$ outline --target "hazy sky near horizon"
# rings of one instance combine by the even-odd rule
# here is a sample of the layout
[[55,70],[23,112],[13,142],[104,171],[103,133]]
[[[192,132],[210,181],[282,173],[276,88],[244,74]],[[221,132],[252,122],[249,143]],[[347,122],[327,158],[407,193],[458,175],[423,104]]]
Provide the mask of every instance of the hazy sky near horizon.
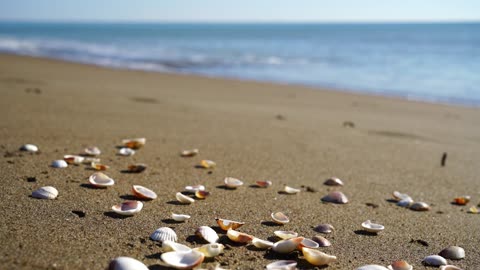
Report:
[[343,22],[398,21],[402,22],[415,21],[480,21],[480,0],[244,0],[240,1],[220,0],[124,0],[0,0],[0,20],[55,21],[170,21],[178,22],[185,21],[216,22]]

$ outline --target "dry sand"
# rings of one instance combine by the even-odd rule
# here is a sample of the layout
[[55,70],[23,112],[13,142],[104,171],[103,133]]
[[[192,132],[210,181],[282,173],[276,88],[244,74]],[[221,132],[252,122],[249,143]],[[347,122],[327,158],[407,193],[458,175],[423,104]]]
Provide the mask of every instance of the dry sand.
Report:
[[[354,269],[364,264],[388,265],[392,260],[405,259],[417,269],[428,269],[421,264],[422,259],[450,245],[465,247],[466,259],[452,263],[466,269],[479,269],[480,215],[466,214],[468,207],[480,203],[480,113],[478,109],[415,102],[301,87],[133,71],[116,70],[50,60],[4,55],[0,55],[0,147],[2,154],[0,162],[2,191],[0,213],[0,269],[104,269],[113,257],[126,256],[137,258],[152,269],[161,269],[160,247],[148,237],[158,227],[167,226],[175,229],[181,243],[199,247],[201,241],[193,235],[199,225],[215,226],[215,217],[244,221],[246,225],[239,230],[267,240],[278,229],[293,230],[306,237],[315,236],[312,226],[330,222],[337,232],[326,236],[334,244],[322,250],[339,258],[327,269]],[[89,144],[102,148],[102,161],[112,167],[106,172],[118,182],[107,190],[89,188],[84,185],[92,171],[83,165],[59,169],[48,167],[52,160],[61,159],[64,154],[76,154]],[[212,266],[217,262],[229,269],[262,269],[268,263],[281,258],[296,259],[300,254],[279,255],[233,244],[222,236],[221,242],[228,244],[225,253],[203,265]],[[131,184],[140,184],[155,190],[160,198],[145,203],[144,209],[134,217],[120,219],[111,214],[111,206],[129,198]],[[208,199],[186,206],[174,204],[175,193],[190,184],[205,184],[212,194]],[[333,188],[322,185],[323,180],[334,175],[344,180],[345,186],[340,189],[351,199],[347,205],[324,204],[319,200]],[[389,201],[394,190],[407,193],[415,199],[431,203],[432,211],[416,212],[400,207]],[[122,138],[147,137],[147,145],[131,157],[116,156],[117,148]],[[58,199],[51,201],[30,198],[32,190],[47,185],[55,186],[59,191]],[[361,223],[368,219],[385,225],[386,230],[375,237],[358,232]],[[284,211],[292,220],[280,228],[267,222],[272,211]],[[226,175],[245,180],[245,186],[233,191],[220,188]],[[120,172],[135,161],[149,164],[148,170],[140,174],[125,174]],[[291,195],[279,194],[284,185],[296,187],[309,186],[318,191]],[[40,154],[21,153],[16,150],[24,143],[34,143],[42,149]],[[213,159],[219,166],[211,172],[195,167],[201,159]],[[465,207],[450,204],[453,198],[463,194],[472,195],[472,202]],[[190,214],[192,218],[184,223],[174,224],[169,221],[171,212]],[[249,187],[255,180],[270,179],[275,183],[268,190]],[[179,150],[199,147],[200,155],[192,158],[179,158]],[[442,152],[448,152],[446,168],[439,167]],[[315,268],[299,258],[299,269]],[[355,128],[342,126],[344,121],[354,122]],[[73,214],[74,210],[86,212],[83,218]]]

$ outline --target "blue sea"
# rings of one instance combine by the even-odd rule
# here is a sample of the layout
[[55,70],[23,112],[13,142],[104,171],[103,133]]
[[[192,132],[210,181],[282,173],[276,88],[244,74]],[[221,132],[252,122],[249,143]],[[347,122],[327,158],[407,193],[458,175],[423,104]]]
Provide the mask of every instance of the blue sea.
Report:
[[142,23],[52,23],[0,22],[0,52],[53,58],[111,67],[166,72],[194,74],[209,76],[328,87],[340,90],[400,97],[417,100],[480,106],[480,23],[422,24],[186,24]]

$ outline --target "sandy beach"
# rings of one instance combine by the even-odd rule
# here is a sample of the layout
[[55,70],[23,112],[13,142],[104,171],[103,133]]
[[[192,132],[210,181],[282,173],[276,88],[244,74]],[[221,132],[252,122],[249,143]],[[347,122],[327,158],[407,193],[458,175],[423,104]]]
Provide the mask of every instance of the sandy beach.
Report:
[[[215,217],[246,222],[239,230],[262,239],[272,239],[275,230],[292,230],[307,238],[317,234],[312,227],[324,223],[332,224],[336,231],[325,236],[333,246],[320,249],[339,258],[325,269],[354,269],[365,264],[389,265],[394,260],[406,260],[417,269],[436,269],[422,265],[422,259],[452,245],[464,247],[466,259],[448,262],[464,269],[479,269],[480,215],[467,214],[468,208],[480,203],[478,179],[480,172],[480,111],[476,108],[442,105],[295,86],[114,69],[20,56],[0,55],[0,131],[2,158],[0,163],[2,191],[0,198],[0,269],[105,269],[112,258],[126,255],[140,260],[152,269],[167,269],[160,260],[161,247],[148,236],[157,228],[167,226],[175,230],[179,242],[196,248],[204,243],[194,235],[196,228],[203,225],[216,227]],[[279,259],[298,259],[298,269],[315,269],[298,252],[282,255],[232,243],[220,232],[220,242],[227,246],[223,255],[204,261],[202,267],[220,266],[227,269],[264,269],[267,264]],[[92,144],[102,149],[101,161],[111,167],[106,172],[117,184],[106,189],[95,189],[85,185],[93,171],[85,165],[56,169],[49,167],[50,163],[66,154],[77,154]],[[111,213],[111,206],[130,198],[132,184],[147,186],[158,194],[158,199],[145,202],[144,209],[133,217],[119,218]],[[177,205],[174,194],[193,184],[204,184],[211,193],[208,198],[189,205]],[[428,202],[431,211],[419,212],[396,206],[391,195],[394,190],[409,194],[414,200]],[[148,143],[132,157],[117,156],[117,147],[123,138],[146,137]],[[41,200],[30,197],[32,191],[43,186],[55,186],[60,193],[56,200]],[[320,199],[333,190],[340,190],[348,196],[350,202],[344,205],[324,203]],[[377,235],[363,234],[360,224],[366,220],[384,224],[385,230]],[[284,226],[274,226],[270,221],[270,213],[282,211],[292,220]],[[245,185],[235,190],[227,190],[222,187],[223,179],[228,176],[243,180]],[[133,163],[146,163],[147,170],[138,174],[121,173]],[[327,187],[322,182],[335,175],[345,182],[344,187]],[[169,219],[172,212],[192,215],[186,223],[174,223]],[[473,200],[466,206],[452,205],[452,199],[462,195],[471,195]],[[34,154],[17,151],[26,142],[40,147],[40,153]],[[218,166],[212,170],[195,168],[202,159],[214,160]],[[200,154],[190,158],[179,157],[179,151],[198,147]],[[256,180],[271,180],[274,185],[265,189],[252,187]],[[285,185],[302,189],[298,195],[286,195],[281,192]],[[445,168],[439,165],[443,152],[448,152]],[[71,211],[85,212],[82,218]],[[352,122],[354,126],[344,126],[344,122]]]

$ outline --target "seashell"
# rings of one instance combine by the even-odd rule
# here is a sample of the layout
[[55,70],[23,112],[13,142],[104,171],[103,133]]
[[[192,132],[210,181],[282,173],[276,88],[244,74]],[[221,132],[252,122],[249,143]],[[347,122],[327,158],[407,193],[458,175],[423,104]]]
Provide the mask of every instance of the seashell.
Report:
[[465,258],[465,253],[464,249],[458,246],[450,246],[440,251],[438,255],[442,256],[444,258],[454,260],[459,260]]
[[100,162],[100,159],[99,158],[89,157],[84,157],[83,162],[85,164],[91,164],[93,162],[98,162],[96,163]]
[[219,237],[217,233],[211,228],[207,226],[201,226],[195,231],[195,235],[196,235],[201,238],[212,244],[216,243],[219,239]]
[[410,207],[413,202],[414,202],[412,198],[409,197],[402,199],[399,201],[398,201],[396,205],[402,207]]
[[185,187],[185,191],[191,193],[195,193],[197,191],[203,191],[205,190],[205,186],[201,185],[195,185],[193,186],[187,186]]
[[193,149],[189,150],[185,150],[181,151],[180,155],[183,157],[192,157],[198,154],[199,152],[199,150],[197,149]]
[[257,238],[254,237],[252,240],[252,244],[256,247],[260,249],[265,249],[273,247],[274,243],[266,240],[264,240]]
[[285,186],[284,188],[284,192],[288,194],[295,194],[300,192],[302,190],[294,188],[289,186]]
[[121,203],[122,204],[112,206],[112,209],[115,213],[126,216],[132,216],[137,213],[140,212],[143,207],[143,203],[139,201],[128,201]]
[[305,238],[300,242],[300,243],[297,248],[300,250],[302,250],[304,248],[311,248],[315,249],[319,247],[319,244],[315,241],[311,239]]
[[335,230],[333,226],[329,224],[320,224],[314,228],[314,231],[321,233],[328,234]]
[[214,161],[208,160],[201,160],[200,164],[199,166],[206,169],[211,168],[212,168],[216,167],[216,163]]
[[342,192],[338,191],[335,191],[331,192],[320,200],[327,202],[339,204],[344,204],[348,203],[348,199]]
[[51,167],[56,168],[64,168],[68,167],[68,165],[66,161],[62,160],[55,160],[51,163]]
[[406,199],[410,199],[412,198],[408,195],[403,193],[397,192],[399,191],[394,191],[392,194],[394,198],[396,201],[400,201]]
[[168,227],[161,227],[157,229],[150,235],[150,239],[154,240],[155,241],[161,242],[168,241],[176,242],[177,240],[177,235],[174,230]]
[[241,180],[231,177],[226,177],[224,180],[225,185],[227,188],[231,188],[233,189],[239,187],[243,185],[243,182]]
[[219,226],[222,230],[226,231],[229,229],[234,229],[234,230],[244,225],[246,223],[242,222],[236,221],[224,219],[216,218],[216,221]]
[[108,169],[110,167],[108,166],[103,164],[95,163],[97,162],[92,162],[91,165],[92,168],[99,171],[103,171]]
[[204,199],[210,195],[210,192],[203,190],[197,190],[195,193],[196,198],[200,199]]
[[422,262],[426,265],[435,266],[447,265],[447,263],[446,259],[438,255],[431,255],[426,257],[425,257]]
[[83,162],[85,158],[81,156],[75,155],[64,155],[64,160],[69,164],[73,164],[77,165],[82,163]]
[[55,199],[58,195],[58,190],[55,188],[51,186],[44,186],[32,192],[31,196],[34,198],[41,199]]
[[304,238],[302,237],[298,237],[289,239],[285,240],[282,240],[275,243],[274,244],[272,248],[272,250],[273,250],[278,253],[289,253],[297,249],[298,245],[302,242]]
[[272,181],[265,180],[267,181],[256,181],[256,185],[259,187],[265,188],[271,186],[273,184]]
[[128,167],[128,171],[134,173],[139,173],[144,171],[147,167],[147,166],[148,165],[144,164],[138,163],[140,164],[136,164],[130,165]]
[[178,214],[172,213],[171,218],[176,221],[178,222],[182,222],[188,220],[192,216],[183,214]]
[[110,262],[108,267],[107,270],[148,270],[147,266],[141,262],[135,259],[128,257],[117,257]]
[[371,223],[371,221],[369,220],[366,221],[361,224],[361,225],[364,230],[371,233],[377,233],[382,231],[383,229],[384,231],[384,226],[380,224]]
[[205,257],[210,258],[217,256],[222,253],[223,253],[224,247],[224,245],[216,243],[212,244],[207,244],[195,249],[194,250],[198,251],[204,254]]
[[203,262],[204,258],[204,254],[198,251],[192,250],[191,251],[185,252],[172,251],[161,254],[161,259],[168,265],[177,269],[191,269],[197,266]]
[[454,199],[453,203],[459,205],[465,205],[470,201],[471,197],[467,195],[463,196],[455,198]]
[[297,265],[297,262],[293,260],[278,260],[280,261],[273,262],[267,265],[266,268],[268,270],[295,270]]
[[177,192],[176,194],[176,198],[180,203],[185,204],[190,204],[194,202],[195,200],[192,198],[181,193],[182,192]]
[[413,270],[413,266],[409,264],[405,261],[403,260],[400,260],[392,262],[392,264],[387,267],[388,269],[393,270]]
[[177,243],[174,241],[168,240],[164,240],[162,243],[162,252],[177,251],[182,252],[186,252],[191,250],[191,248],[185,245]]
[[283,225],[284,224],[288,223],[290,221],[289,218],[283,213],[281,212],[271,213],[271,217],[275,223]]
[[468,213],[474,214],[478,214],[480,211],[474,206],[472,206],[472,208],[471,206],[467,212]]
[[120,149],[119,150],[118,154],[124,156],[131,156],[135,154],[136,153],[135,150],[134,150],[130,148],[124,147]]
[[89,156],[97,156],[101,154],[101,152],[99,148],[95,146],[90,146],[92,147],[88,147],[84,149],[84,153]]
[[389,270],[389,269],[383,266],[373,264],[371,265],[365,265],[355,269],[356,270]]
[[452,265],[442,265],[444,266],[440,266],[439,270],[464,270],[456,266]]
[[89,183],[97,187],[105,187],[114,185],[114,180],[107,176],[107,175],[100,172],[99,172],[92,174],[89,178]]
[[132,139],[126,139],[122,140],[122,144],[127,148],[134,149],[138,149],[144,146],[146,142],[146,138],[136,138]]
[[247,243],[252,241],[254,237],[245,233],[239,232],[235,230],[231,229],[228,229],[227,232],[227,237],[232,241],[238,243]]
[[297,237],[298,235],[299,234],[293,231],[285,231],[277,230],[279,231],[274,231],[274,233],[275,235],[283,240]]
[[37,146],[32,144],[25,144],[20,147],[20,151],[35,152],[37,152],[39,150]]
[[317,250],[306,247],[302,249],[302,252],[306,260],[311,264],[317,266],[327,265],[337,260],[337,257],[332,255],[327,254]]
[[324,185],[333,186],[343,186],[344,184],[342,180],[336,177],[334,177],[327,179],[324,183]]
[[141,199],[147,199],[152,200],[157,198],[157,194],[153,191],[145,187],[138,185],[133,185],[132,187],[132,191],[136,197],[140,198]]
[[430,206],[427,203],[423,202],[417,202],[413,204],[410,207],[411,210],[418,211],[426,211],[430,210]]
[[331,246],[331,242],[327,239],[321,236],[317,235],[313,237],[312,236],[312,240],[318,243],[319,245],[319,247],[326,247]]

